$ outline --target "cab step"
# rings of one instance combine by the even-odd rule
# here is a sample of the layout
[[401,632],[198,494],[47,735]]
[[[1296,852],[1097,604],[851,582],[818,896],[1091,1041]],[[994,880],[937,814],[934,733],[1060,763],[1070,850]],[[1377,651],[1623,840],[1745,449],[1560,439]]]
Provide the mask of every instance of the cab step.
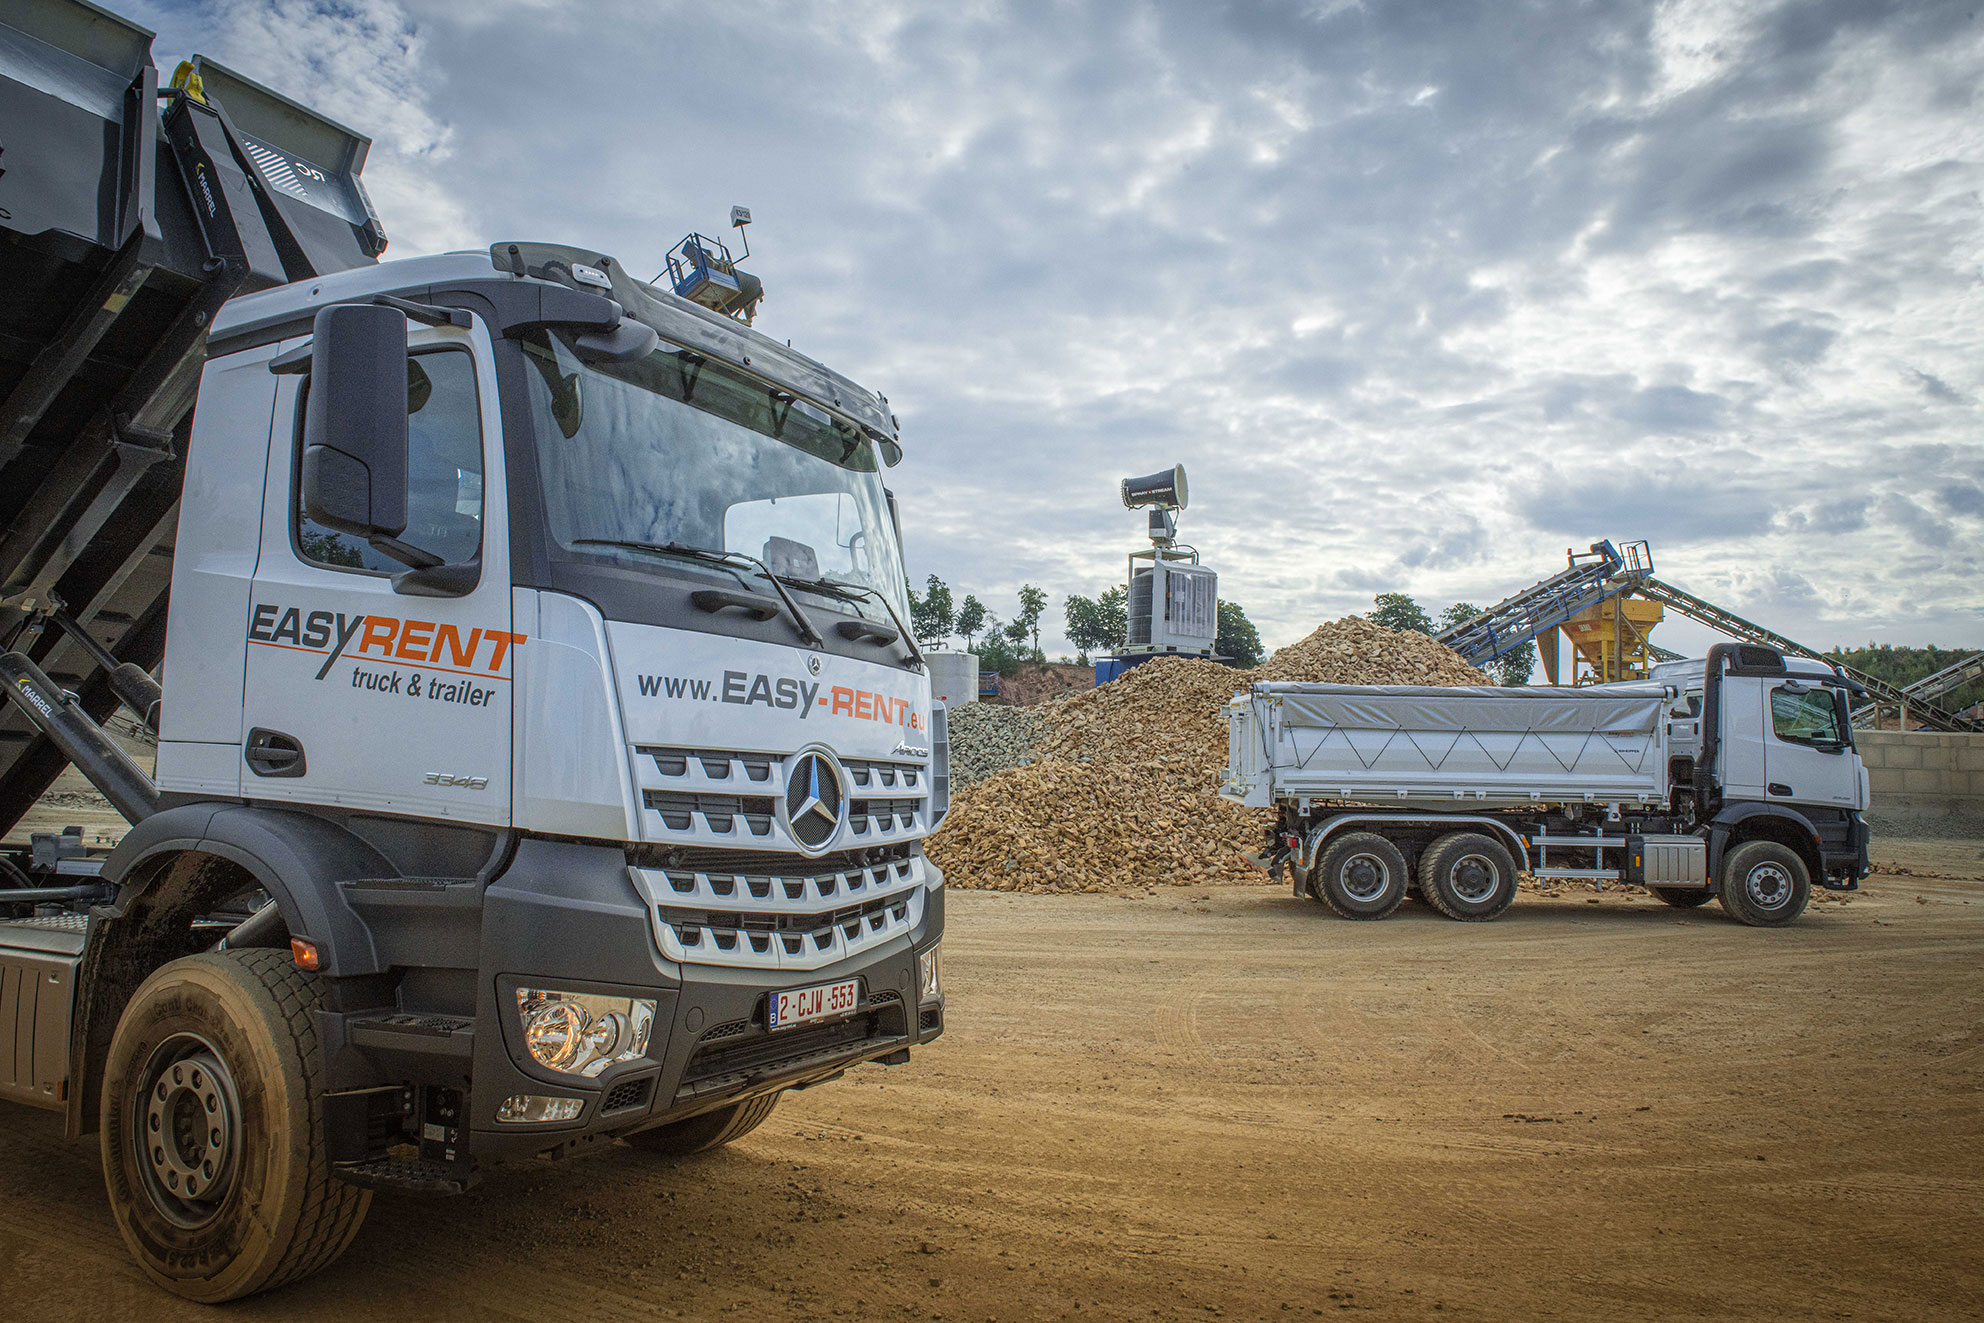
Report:
[[373,1190],[393,1190],[432,1194],[451,1195],[464,1193],[480,1183],[480,1173],[472,1168],[426,1159],[388,1156],[364,1161],[332,1164],[333,1175],[346,1183]]

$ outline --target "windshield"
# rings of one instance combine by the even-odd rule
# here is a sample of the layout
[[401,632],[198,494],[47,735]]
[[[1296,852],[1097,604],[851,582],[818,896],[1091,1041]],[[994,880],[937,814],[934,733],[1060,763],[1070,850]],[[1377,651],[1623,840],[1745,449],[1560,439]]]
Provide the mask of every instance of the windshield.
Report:
[[646,559],[639,551],[590,545],[601,541],[677,544],[742,553],[763,560],[776,575],[797,582],[824,580],[878,589],[906,619],[905,579],[873,445],[860,432],[808,403],[700,355],[664,344],[642,361],[589,366],[578,359],[563,335],[539,332],[524,340],[546,517],[553,537],[564,549],[613,558]]

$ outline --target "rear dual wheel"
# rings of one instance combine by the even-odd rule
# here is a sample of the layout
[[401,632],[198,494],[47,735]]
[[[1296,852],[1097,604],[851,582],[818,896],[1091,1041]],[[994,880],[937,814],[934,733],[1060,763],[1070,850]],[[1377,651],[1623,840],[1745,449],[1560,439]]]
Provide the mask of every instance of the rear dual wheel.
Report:
[[1422,896],[1446,917],[1461,921],[1488,921],[1500,915],[1514,900],[1517,888],[1515,863],[1507,848],[1485,834],[1453,833],[1439,839],[1421,856],[1419,886]]
[[1312,889],[1339,916],[1352,919],[1379,919],[1389,916],[1404,901],[1409,873],[1402,853],[1392,842],[1373,832],[1352,832],[1329,842],[1315,868]]
[[1700,907],[1713,898],[1707,887],[1697,887],[1691,888],[1652,886],[1648,888],[1656,898],[1665,904],[1677,908],[1690,909]]

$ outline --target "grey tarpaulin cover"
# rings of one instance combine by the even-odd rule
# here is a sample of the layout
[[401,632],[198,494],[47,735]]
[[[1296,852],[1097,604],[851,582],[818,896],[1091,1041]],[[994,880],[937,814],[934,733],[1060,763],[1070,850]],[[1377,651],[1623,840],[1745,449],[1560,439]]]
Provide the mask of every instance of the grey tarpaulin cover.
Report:
[[1253,720],[1276,797],[1307,796],[1398,803],[1505,805],[1555,800],[1652,802],[1666,796],[1663,716],[1669,691],[1660,684],[1642,682],[1575,688],[1363,686],[1285,683],[1255,685],[1238,720]]

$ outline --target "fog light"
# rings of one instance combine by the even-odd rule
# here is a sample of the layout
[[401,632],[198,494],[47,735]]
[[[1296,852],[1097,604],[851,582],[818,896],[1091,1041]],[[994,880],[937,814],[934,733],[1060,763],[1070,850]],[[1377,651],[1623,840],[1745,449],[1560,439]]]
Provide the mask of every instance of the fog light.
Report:
[[595,1078],[611,1065],[645,1055],[657,1009],[656,1001],[527,988],[516,991],[524,1044],[534,1061],[552,1071]]
[[920,998],[925,999],[934,998],[941,994],[940,964],[940,943],[932,946],[918,955]]
[[506,1123],[538,1123],[571,1121],[578,1117],[583,1107],[582,1099],[536,1095],[510,1095],[498,1105],[495,1120]]

